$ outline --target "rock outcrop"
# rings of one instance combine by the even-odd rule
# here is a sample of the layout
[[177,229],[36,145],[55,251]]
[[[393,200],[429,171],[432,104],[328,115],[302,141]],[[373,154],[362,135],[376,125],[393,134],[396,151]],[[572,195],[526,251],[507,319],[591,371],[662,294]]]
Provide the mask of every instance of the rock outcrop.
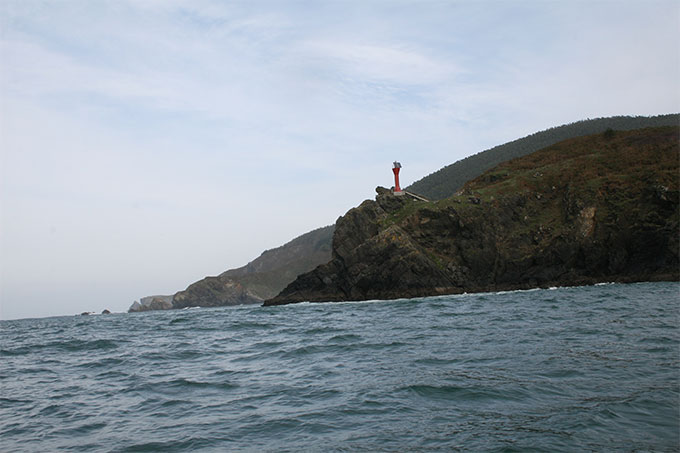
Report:
[[173,308],[173,295],[155,295],[155,296],[142,297],[138,303],[136,300],[128,310],[128,312],[138,312],[158,310],[167,310]]
[[500,165],[467,184],[457,195],[435,203],[427,203],[395,196],[380,187],[375,201],[367,200],[338,219],[334,236],[332,260],[299,277],[264,306],[298,302],[384,299],[479,291],[587,284],[604,281],[635,281],[679,278],[678,241],[679,222],[678,167],[680,135],[677,126],[597,135],[568,140],[532,154]]
[[207,277],[191,285],[185,290],[175,294],[171,308],[202,307],[209,307],[233,305],[251,304],[261,302],[262,299],[250,291],[240,283],[233,278],[222,276],[215,277]]

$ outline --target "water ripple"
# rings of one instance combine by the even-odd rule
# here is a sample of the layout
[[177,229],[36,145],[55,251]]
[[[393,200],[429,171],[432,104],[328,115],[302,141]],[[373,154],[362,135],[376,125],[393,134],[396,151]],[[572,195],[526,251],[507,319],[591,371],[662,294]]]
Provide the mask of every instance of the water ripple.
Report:
[[680,418],[679,289],[678,283],[652,283],[444,296],[363,303],[311,304],[269,308],[239,307],[87,317],[66,317],[0,322],[0,389],[0,433],[3,451],[346,451],[678,451]]

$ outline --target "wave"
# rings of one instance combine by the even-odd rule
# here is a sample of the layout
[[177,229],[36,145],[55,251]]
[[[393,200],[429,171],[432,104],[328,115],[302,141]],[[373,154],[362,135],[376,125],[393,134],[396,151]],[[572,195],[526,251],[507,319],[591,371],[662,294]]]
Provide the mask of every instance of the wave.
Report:
[[53,341],[48,343],[31,345],[8,349],[0,349],[0,355],[11,356],[25,355],[45,351],[55,351],[78,352],[88,351],[107,350],[119,348],[118,341],[107,339],[100,339],[96,340],[61,340]]
[[142,317],[120,317],[114,322],[66,318],[44,322],[14,322],[9,329],[0,329],[1,365],[0,434],[5,451],[134,451],[145,450],[180,451],[384,451],[519,450],[562,451],[603,450],[674,451],[680,441],[677,376],[680,333],[675,322],[680,305],[677,283],[576,288],[568,291],[533,292],[525,290],[509,292],[444,296],[356,306],[317,303],[314,309],[264,310],[254,307],[158,313]]

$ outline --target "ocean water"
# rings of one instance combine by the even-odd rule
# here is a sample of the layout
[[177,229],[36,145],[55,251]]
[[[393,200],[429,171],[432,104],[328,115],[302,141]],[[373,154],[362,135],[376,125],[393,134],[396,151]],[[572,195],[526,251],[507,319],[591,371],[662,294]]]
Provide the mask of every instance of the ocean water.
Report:
[[124,314],[0,321],[0,451],[116,451],[535,451],[677,451],[680,447],[680,283],[641,283],[355,303],[305,304],[266,308],[254,306]]

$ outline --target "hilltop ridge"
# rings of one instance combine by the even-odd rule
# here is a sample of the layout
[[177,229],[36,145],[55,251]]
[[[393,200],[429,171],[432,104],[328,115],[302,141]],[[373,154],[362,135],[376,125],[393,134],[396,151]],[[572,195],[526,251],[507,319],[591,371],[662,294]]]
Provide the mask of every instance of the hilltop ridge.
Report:
[[680,126],[680,114],[667,114],[648,117],[638,116],[617,116],[604,118],[588,119],[547,129],[532,134],[472,155],[446,166],[415,182],[405,189],[425,196],[433,200],[439,200],[449,197],[462,188],[465,183],[479,176],[486,171],[497,165],[512,159],[524,156],[564,140],[589,135],[602,133],[609,129],[614,130],[632,130],[651,127]]

